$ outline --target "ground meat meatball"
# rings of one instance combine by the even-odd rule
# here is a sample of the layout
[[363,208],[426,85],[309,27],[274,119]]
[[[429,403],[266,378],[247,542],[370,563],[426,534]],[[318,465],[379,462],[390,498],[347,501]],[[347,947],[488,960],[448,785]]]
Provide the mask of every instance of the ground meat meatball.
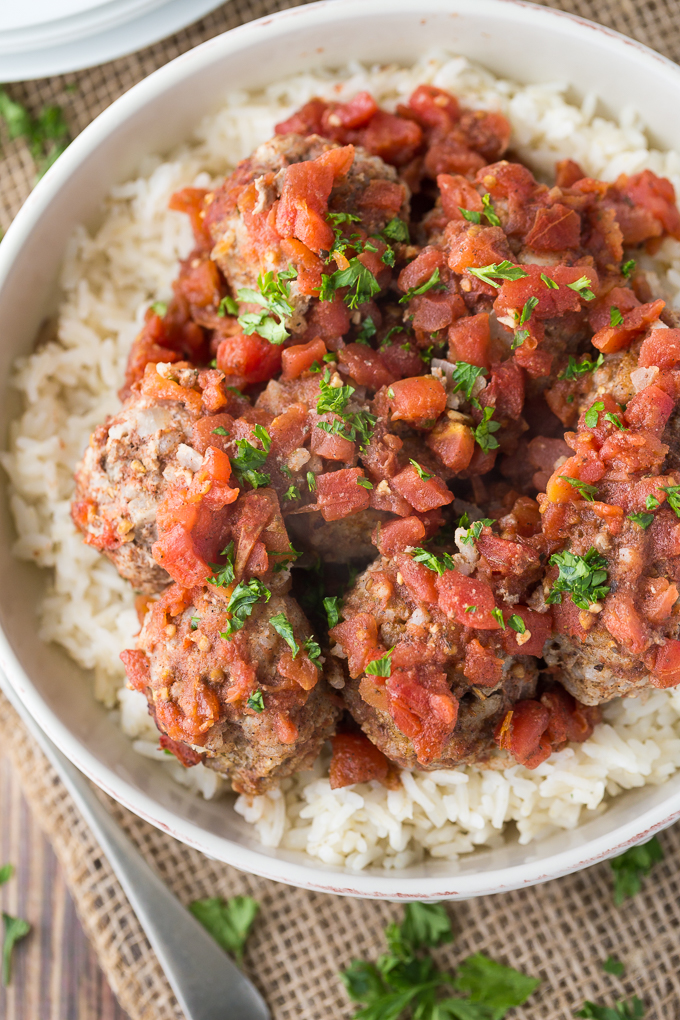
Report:
[[[236,791],[259,795],[282,778],[312,765],[323,742],[332,734],[340,712],[324,684],[318,647],[309,642],[311,630],[297,603],[289,596],[271,593],[255,579],[233,588],[210,585],[188,591],[175,584],[149,609],[135,650],[122,653],[131,686],[145,693],[158,728],[173,742],[168,746],[186,763],[193,754],[211,768],[229,778]],[[255,599],[250,613],[236,630],[244,595]]]

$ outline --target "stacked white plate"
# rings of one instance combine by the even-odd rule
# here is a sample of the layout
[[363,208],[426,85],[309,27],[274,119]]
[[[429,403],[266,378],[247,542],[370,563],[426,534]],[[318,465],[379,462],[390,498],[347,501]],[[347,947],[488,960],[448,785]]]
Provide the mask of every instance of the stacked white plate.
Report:
[[146,46],[184,27],[220,5],[225,0],[29,0],[15,5],[11,0],[0,0],[0,82],[32,79],[80,69],[102,63]]

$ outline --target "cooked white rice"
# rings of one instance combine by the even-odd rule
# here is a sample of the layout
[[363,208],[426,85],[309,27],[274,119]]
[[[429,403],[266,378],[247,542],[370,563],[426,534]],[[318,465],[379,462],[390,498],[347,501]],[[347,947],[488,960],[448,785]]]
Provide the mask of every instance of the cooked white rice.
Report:
[[[619,124],[596,115],[597,97],[588,94],[579,105],[567,102],[564,82],[526,87],[498,79],[464,59],[437,53],[410,68],[350,66],[338,72],[301,73],[254,96],[241,92],[228,95],[220,113],[203,121],[194,138],[165,161],[150,156],[137,179],[113,189],[96,234],[78,229],[69,244],[63,271],[57,338],[17,363],[14,384],[24,397],[25,413],[12,424],[9,449],[0,459],[10,478],[10,499],[18,533],[15,554],[52,570],[50,586],[40,610],[42,640],[59,642],[81,666],[93,670],[96,696],[114,711],[137,752],[165,763],[179,781],[210,798],[227,788],[223,780],[201,765],[187,771],[161,751],[142,696],[126,689],[118,652],[133,645],[137,624],[132,591],[107,560],[82,542],[69,517],[74,469],[95,426],[116,410],[128,352],[150,302],[169,298],[177,263],[193,246],[186,216],[166,210],[170,193],[185,185],[208,186],[271,134],[275,123],[315,94],[344,99],[366,88],[386,107],[405,99],[418,83],[429,82],[451,90],[473,106],[499,109],[512,121],[514,150],[538,173],[551,174],[555,160],[571,156],[591,175],[610,180],[648,167],[671,180],[680,194],[680,154],[651,149],[635,109],[624,109]],[[375,782],[331,792],[323,758],[313,772],[301,774],[263,797],[238,797],[235,806],[266,845],[306,851],[327,863],[359,870],[369,865],[400,869],[427,856],[449,859],[518,836],[522,844],[575,825],[605,808],[609,799],[625,789],[664,782],[680,765],[680,689],[612,703],[590,740],[554,754],[533,772],[518,766],[502,771],[471,767],[430,773],[403,772],[400,790],[388,791]],[[654,259],[641,260],[656,291],[680,311],[680,242],[666,239]]]

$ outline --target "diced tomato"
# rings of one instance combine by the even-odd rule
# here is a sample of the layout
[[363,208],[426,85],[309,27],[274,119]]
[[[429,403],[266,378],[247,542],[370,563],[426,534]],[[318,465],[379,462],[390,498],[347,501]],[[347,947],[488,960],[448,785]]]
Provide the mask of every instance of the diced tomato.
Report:
[[550,720],[550,710],[538,701],[524,700],[516,703],[508,712],[496,729],[494,737],[499,747],[506,750],[521,764],[530,769],[535,768],[551,754],[550,742],[543,737]]
[[533,548],[508,539],[502,538],[492,534],[490,529],[483,529],[477,541],[477,548],[480,553],[487,561],[491,569],[507,576],[511,574],[518,576],[538,568],[540,563],[539,557]]
[[342,435],[329,433],[320,427],[322,422],[327,424],[335,422],[342,423],[343,419],[338,415],[328,413],[321,415],[317,415],[312,412],[309,417],[314,419],[311,432],[311,452],[330,460],[345,462],[349,462],[353,459],[355,451],[355,443]]
[[417,546],[426,536],[426,530],[422,521],[417,516],[410,516],[400,520],[392,521],[378,527],[374,538],[374,542],[381,554],[388,557],[411,546]]
[[341,148],[329,149],[315,159],[292,164],[286,170],[276,217],[276,229],[282,237],[296,237],[315,253],[332,249],[334,237],[333,230],[325,219],[328,209],[328,200],[335,180],[346,175],[354,159],[354,147],[350,145]]
[[217,366],[228,378],[229,385],[240,388],[267,381],[277,375],[280,370],[282,355],[282,347],[272,344],[255,333],[249,335],[239,333],[222,339],[216,353]]
[[304,691],[311,691],[317,684],[320,674],[317,668],[307,655],[301,652],[294,656],[290,650],[286,649],[277,664],[277,671],[286,678],[295,681]]
[[680,329],[659,329],[652,330],[642,343],[639,354],[638,364],[642,367],[657,366],[661,369],[675,368],[680,363]]
[[[645,429],[660,437],[664,430],[667,422],[674,410],[675,402],[670,396],[658,387],[652,384],[646,387],[632,397],[626,407],[624,415],[625,422],[630,426]],[[680,349],[680,330],[678,330],[678,344]]]
[[322,117],[328,105],[325,101],[314,97],[286,120],[275,125],[275,133],[279,135],[293,133],[305,135],[312,134],[321,134]]
[[393,489],[413,506],[415,510],[422,513],[450,503],[454,500],[453,495],[448,489],[442,479],[435,475],[427,478],[421,478],[415,466],[409,465],[393,478],[390,484]]
[[483,647],[477,639],[473,638],[466,647],[463,672],[472,685],[487,687],[495,687],[501,682],[503,671],[503,660],[495,655],[492,649]]
[[564,159],[556,163],[556,185],[561,188],[568,188],[586,175],[578,163],[570,159]]
[[642,582],[643,593],[642,600],[642,609],[645,618],[654,625],[662,624],[670,615],[679,595],[677,584],[673,584],[663,577],[647,578]]
[[[310,340],[319,337],[325,341],[336,341],[348,332],[350,325],[349,310],[339,295],[332,301],[314,302],[311,308],[306,315],[307,328],[301,339]],[[333,343],[330,349],[336,349],[337,344]]]
[[375,179],[370,181],[358,200],[359,208],[369,210],[378,210],[391,219],[398,216],[404,203],[406,194],[404,185],[382,179]]
[[436,581],[439,606],[444,613],[466,627],[482,630],[498,630],[501,626],[491,612],[496,608],[493,592],[489,584],[482,580],[466,576],[454,570],[446,570]]
[[442,754],[456,724],[458,712],[458,702],[449,689],[444,672],[429,663],[415,668],[394,670],[385,684],[389,699],[389,710],[398,729],[412,741],[420,765],[428,765]]
[[400,574],[413,599],[417,602],[422,602],[432,605],[436,604],[438,597],[435,585],[436,576],[435,572],[429,569],[423,564],[417,562],[406,553],[398,552],[395,556],[396,563]]
[[138,691],[144,695],[150,684],[150,666],[149,661],[146,655],[143,651],[126,649],[120,653],[120,658],[124,666],[128,681],[127,686],[131,689]]
[[576,249],[579,245],[581,229],[581,220],[577,212],[560,203],[556,203],[550,207],[538,209],[531,229],[525,237],[525,243],[536,251],[561,251],[565,249]]
[[[501,227],[472,225],[466,230],[461,232],[451,240],[449,248],[448,265],[451,270],[460,274],[471,268],[479,268],[506,260],[514,261],[505,234]],[[481,284],[491,292],[495,292],[493,287]]]
[[400,273],[398,279],[398,284],[401,290],[405,292],[411,289],[420,287],[429,280],[437,269],[441,270],[445,262],[443,253],[438,249],[428,246],[423,249],[414,260],[409,263]]
[[159,538],[152,548],[152,554],[155,561],[168,572],[173,579],[184,587],[189,588],[203,584],[211,574],[211,570],[207,563],[197,555],[191,536],[181,524],[177,524]]
[[208,193],[207,189],[186,187],[172,194],[169,201],[168,206],[171,210],[182,212],[189,216],[195,240],[198,247],[209,252],[214,244],[205,223],[205,198]]
[[471,175],[484,166],[486,160],[468,144],[462,132],[456,131],[437,139],[431,144],[425,156],[424,167],[429,176],[435,178],[443,174],[460,175]]
[[340,349],[338,356],[339,363],[357,384],[375,390],[392,382],[394,377],[386,366],[378,352],[363,344],[351,343]]
[[433,333],[446,328],[455,320],[467,314],[467,308],[463,299],[459,294],[430,292],[415,296],[409,306],[413,314],[412,323],[414,330],[429,333]]
[[331,789],[336,789],[355,784],[377,780],[384,783],[390,773],[390,763],[383,753],[361,733],[341,731],[331,738],[332,754],[329,771]]
[[426,439],[426,445],[437,454],[446,467],[455,472],[464,471],[469,465],[474,452],[475,441],[473,433],[470,427],[460,422],[449,420],[444,416],[435,426]]
[[203,735],[219,720],[221,709],[219,699],[206,682],[198,676],[190,676],[183,681],[177,701],[166,700],[163,696],[156,698],[154,702],[156,720],[160,729],[165,731],[170,738],[175,741],[195,744],[201,742]]
[[680,683],[680,641],[673,639],[668,639],[658,650],[652,671],[651,682],[654,687],[663,688],[674,687]]
[[618,591],[610,594],[605,600],[604,609],[599,618],[602,624],[615,639],[626,649],[634,655],[640,655],[650,646],[650,639],[647,627],[637,611],[633,597],[625,592]]
[[141,384],[141,394],[153,402],[167,400],[176,401],[184,404],[188,409],[196,414],[200,413],[202,400],[201,395],[198,391],[180,385],[172,379],[167,379],[159,374],[155,364],[148,364],[145,369]]
[[398,379],[421,374],[424,369],[423,361],[417,351],[411,347],[407,342],[405,346],[403,338],[400,342],[393,342],[379,350],[380,359],[393,379]]
[[449,328],[448,334],[449,344],[449,361],[463,361],[481,367],[488,368],[489,364],[488,350],[490,339],[489,313],[480,313],[475,315],[458,319]]
[[296,285],[299,292],[306,295],[317,296],[322,283],[322,273],[324,266],[324,261],[307,247],[304,243],[296,238],[283,238],[281,242],[281,249],[286,258],[296,267],[298,274],[296,280]]
[[[522,605],[516,605],[509,609],[504,609],[503,612],[506,628],[502,635],[503,646],[508,653],[514,655],[530,655],[538,657],[542,656],[545,643],[550,637],[552,632],[552,616],[550,610],[546,613],[537,613]],[[526,628],[524,634],[519,634],[507,623],[514,614],[520,616]]]
[[268,431],[272,442],[272,452],[281,457],[287,457],[292,451],[300,448],[309,433],[308,418],[308,412],[306,406],[300,403],[292,405],[274,419],[268,427]]
[[634,308],[623,316],[623,323],[619,326],[603,328],[592,337],[592,344],[599,350],[606,354],[613,353],[629,346],[635,338],[657,319],[665,306],[665,302],[659,299]]
[[433,85],[423,84],[416,88],[409,99],[408,104],[420,123],[427,128],[447,132],[460,117],[460,109],[457,99],[450,93]]
[[592,734],[595,724],[600,721],[600,712],[598,708],[583,705],[560,686],[556,685],[550,689],[541,693],[540,703],[549,710],[550,716],[545,735],[553,748],[558,749],[567,741],[582,742],[588,739]]
[[192,767],[202,762],[204,756],[200,754],[186,744],[178,741],[173,740],[162,732],[159,737],[159,748],[170,752],[186,768]]
[[325,521],[337,520],[349,515],[361,512],[369,506],[369,493],[366,488],[359,484],[359,479],[365,477],[363,471],[359,468],[347,468],[317,476],[317,502]]
[[[589,281],[590,288],[596,295],[600,284],[596,271],[590,266],[572,266],[560,265],[547,267],[529,264],[521,267],[528,275],[515,281],[504,280],[494,304],[494,310],[498,316],[512,315],[516,311],[521,312],[528,300],[533,297],[539,300],[532,313],[532,319],[544,320],[570,312],[577,312],[581,310],[582,300],[578,293],[568,286],[585,276]],[[545,284],[541,278],[542,273],[559,285],[556,289]]]
[[437,178],[437,185],[440,191],[442,206],[444,213],[449,220],[461,220],[465,219],[459,209],[481,212],[484,207],[479,193],[467,179],[460,175],[440,174]]
[[446,392],[441,382],[433,376],[425,376],[404,379],[393,382],[388,391],[388,402],[393,420],[403,420],[416,427],[425,428],[432,428],[436,420],[446,409]]
[[323,357],[327,352],[325,344],[319,337],[306,344],[290,346],[282,351],[282,380],[289,380],[297,378],[310,368],[316,361],[319,365],[323,365]]
[[377,624],[374,615],[367,613],[360,613],[336,625],[329,633],[330,638],[341,646],[347,656],[348,666],[351,677],[356,678],[363,673],[368,662],[380,657],[383,651],[378,639]]
[[632,288],[628,287],[615,287],[598,300],[590,311],[588,316],[590,325],[594,332],[610,326],[612,308],[618,309],[622,315],[639,306],[640,302]]
[[175,286],[176,292],[180,294],[193,306],[199,308],[217,307],[222,297],[222,287],[219,271],[216,264],[207,255],[203,258],[191,258],[182,264],[181,272]]
[[328,137],[333,137],[333,131],[338,128],[356,128],[364,125],[377,113],[379,108],[373,97],[366,90],[358,93],[348,102],[340,104],[333,104],[326,109],[322,117],[320,133]]
[[664,231],[676,237],[680,237],[680,214],[677,207],[674,187],[668,179],[659,177],[648,169],[629,177],[622,175],[617,179],[616,184],[617,189],[630,198],[635,206],[640,206],[648,210],[660,222]]
[[496,419],[509,418],[515,420],[519,419],[523,409],[525,392],[524,385],[524,377],[521,369],[512,359],[507,361],[492,365],[489,383],[480,395],[479,399],[482,406],[494,406],[496,410]]
[[362,134],[362,145],[371,153],[396,166],[405,166],[414,156],[422,143],[422,130],[415,122],[379,110],[372,118]]
[[511,133],[511,126],[507,119],[500,112],[481,110],[463,110],[459,125],[462,133],[471,148],[482,155],[487,163],[502,156],[508,145]]

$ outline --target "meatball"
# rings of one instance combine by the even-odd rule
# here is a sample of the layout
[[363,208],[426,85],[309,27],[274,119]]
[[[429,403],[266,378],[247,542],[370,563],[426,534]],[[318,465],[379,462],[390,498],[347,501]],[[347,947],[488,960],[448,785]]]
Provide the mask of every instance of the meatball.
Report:
[[135,651],[122,653],[131,686],[145,693],[158,728],[171,742],[165,744],[186,763],[200,761],[229,779],[236,791],[258,795],[292,773],[311,766],[325,740],[333,733],[340,710],[330,696],[322,676],[322,660],[303,612],[289,595],[272,593],[257,578],[234,586],[208,585],[188,591],[175,584],[148,611]]
[[537,662],[551,629],[550,612],[533,612],[524,601],[541,573],[539,558],[529,544],[495,537],[488,525],[456,531],[460,550],[451,555],[421,547],[426,532],[420,519],[412,517],[387,525],[377,537],[382,554],[357,580],[342,607],[343,620],[332,629],[333,653],[345,660],[348,677],[342,693],[350,712],[373,743],[398,765],[428,769],[447,768],[488,757],[493,747],[494,732],[514,702],[534,696],[538,675]]

